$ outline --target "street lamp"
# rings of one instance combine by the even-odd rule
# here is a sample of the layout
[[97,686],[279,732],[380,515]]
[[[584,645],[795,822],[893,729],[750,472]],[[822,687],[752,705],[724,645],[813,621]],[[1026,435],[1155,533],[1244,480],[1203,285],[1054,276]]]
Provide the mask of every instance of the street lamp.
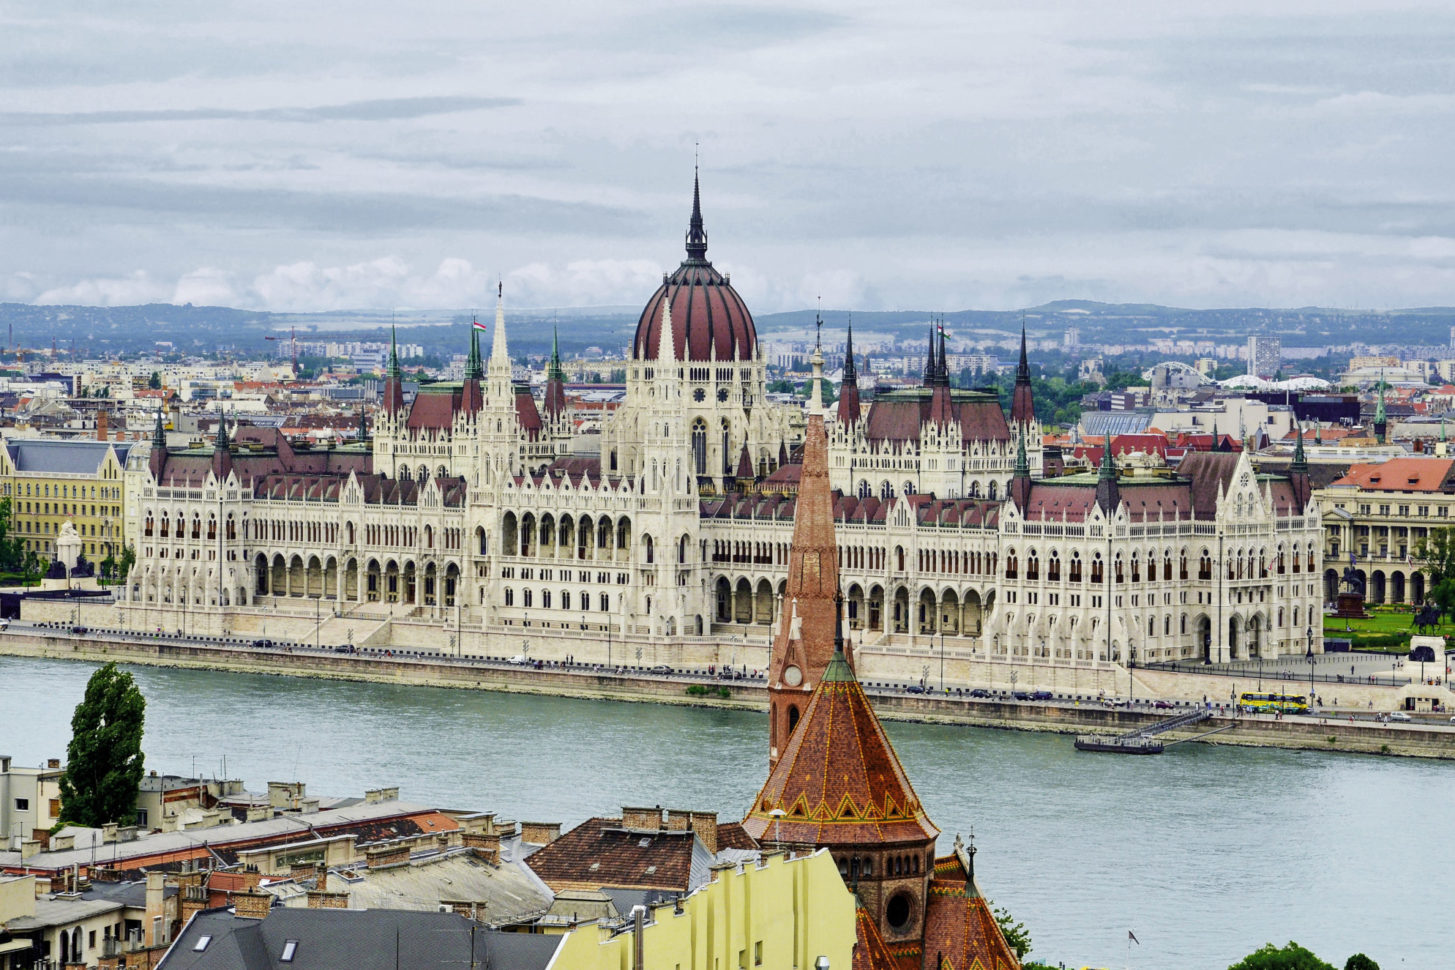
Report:
[[945,690],[944,678],[945,660],[944,629],[943,621],[940,628],[940,690],[943,694]]
[[1129,685],[1128,708],[1134,706],[1134,691],[1133,670],[1136,660],[1136,649],[1134,643],[1129,640],[1128,646],[1129,650],[1128,667]]
[[1311,624],[1306,631],[1307,648],[1306,655],[1306,659],[1310,667],[1310,683],[1309,700],[1312,704],[1314,691],[1314,672],[1315,656],[1312,651],[1313,630]]

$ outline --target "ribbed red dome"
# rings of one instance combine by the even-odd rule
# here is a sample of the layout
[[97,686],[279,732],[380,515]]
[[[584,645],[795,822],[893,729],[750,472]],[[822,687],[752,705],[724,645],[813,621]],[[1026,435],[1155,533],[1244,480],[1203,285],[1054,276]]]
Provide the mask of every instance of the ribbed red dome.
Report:
[[749,310],[728,281],[706,258],[707,240],[702,221],[698,186],[695,178],[693,210],[686,238],[687,258],[650,298],[638,322],[633,344],[633,358],[654,359],[657,353],[663,301],[670,301],[674,348],[676,359],[705,362],[714,357],[718,361],[748,361],[754,358],[757,352],[755,327]]

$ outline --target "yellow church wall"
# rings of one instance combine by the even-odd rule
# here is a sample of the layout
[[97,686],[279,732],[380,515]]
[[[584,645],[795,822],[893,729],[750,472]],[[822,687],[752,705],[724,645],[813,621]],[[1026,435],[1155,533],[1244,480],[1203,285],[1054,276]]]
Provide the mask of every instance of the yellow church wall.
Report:
[[[776,853],[759,862],[716,868],[712,881],[682,900],[680,914],[671,903],[649,910],[642,932],[643,970],[750,970],[755,967],[811,969],[820,955],[828,958],[831,970],[850,970],[855,934],[854,903],[826,849],[792,859]],[[571,931],[548,970],[633,970],[635,938],[630,926],[620,931],[594,925]]]

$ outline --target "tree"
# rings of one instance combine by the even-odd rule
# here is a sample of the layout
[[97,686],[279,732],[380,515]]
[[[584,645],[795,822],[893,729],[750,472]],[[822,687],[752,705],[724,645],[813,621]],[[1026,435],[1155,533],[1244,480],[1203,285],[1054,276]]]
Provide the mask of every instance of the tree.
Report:
[[1455,528],[1443,527],[1430,530],[1428,536],[1418,541],[1413,552],[1413,557],[1429,578],[1428,597],[1436,603],[1447,617],[1455,615]]
[[96,828],[108,822],[130,824],[134,816],[136,799],[145,766],[141,746],[145,714],[145,700],[130,673],[121,671],[111,662],[94,672],[88,682],[83,700],[76,706],[72,721],[73,736],[68,746],[66,771],[60,780],[62,821]]
[[148,384],[149,389],[158,390],[162,388],[162,379],[160,373],[156,371],[153,371],[149,379]]
[[1023,923],[1017,922],[1005,907],[995,908],[993,902],[987,899],[986,902],[992,913],[1007,943],[1019,961],[1032,950],[1032,944],[1030,935]]
[[25,562],[25,542],[23,538],[11,535],[13,524],[13,507],[11,497],[0,498],[0,571],[12,573],[24,571]]
[[1292,941],[1282,948],[1275,948],[1273,944],[1269,943],[1230,967],[1229,970],[1336,970],[1333,966],[1320,959],[1309,950]]
[[1344,970],[1380,970],[1379,965],[1374,960],[1362,953],[1356,953],[1348,958],[1345,965]]

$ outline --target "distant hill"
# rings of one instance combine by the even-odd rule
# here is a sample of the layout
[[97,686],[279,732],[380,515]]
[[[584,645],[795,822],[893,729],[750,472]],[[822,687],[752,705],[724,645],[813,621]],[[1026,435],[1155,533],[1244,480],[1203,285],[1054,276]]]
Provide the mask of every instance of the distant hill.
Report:
[[[960,336],[1004,334],[1012,340],[1023,322],[1032,336],[1057,337],[1069,327],[1079,327],[1083,343],[1137,343],[1155,336],[1205,337],[1219,343],[1239,341],[1254,333],[1278,334],[1289,347],[1359,342],[1410,345],[1448,345],[1455,322],[1455,307],[1428,307],[1380,311],[1311,307],[1291,309],[1243,308],[1200,310],[1145,304],[1110,304],[1079,300],[1062,300],[1024,309],[939,311],[828,311],[823,314],[825,328],[837,339],[851,319],[857,329],[909,338],[922,337],[932,316],[941,316],[950,330]],[[403,339],[424,345],[428,354],[464,352],[471,311],[337,311],[322,313],[273,313],[229,308],[158,304],[111,308],[0,303],[0,337],[9,345],[47,350],[53,343],[87,356],[148,351],[159,341],[170,341],[182,353],[213,350],[255,355],[275,348],[263,338],[295,329],[299,339],[380,339],[393,321]],[[549,347],[553,329],[558,330],[563,354],[573,354],[593,345],[613,353],[630,344],[639,310],[627,306],[510,313],[512,351],[541,354]],[[765,336],[811,333],[814,310],[756,315],[758,330]],[[481,307],[478,315],[489,322],[494,307]]]

